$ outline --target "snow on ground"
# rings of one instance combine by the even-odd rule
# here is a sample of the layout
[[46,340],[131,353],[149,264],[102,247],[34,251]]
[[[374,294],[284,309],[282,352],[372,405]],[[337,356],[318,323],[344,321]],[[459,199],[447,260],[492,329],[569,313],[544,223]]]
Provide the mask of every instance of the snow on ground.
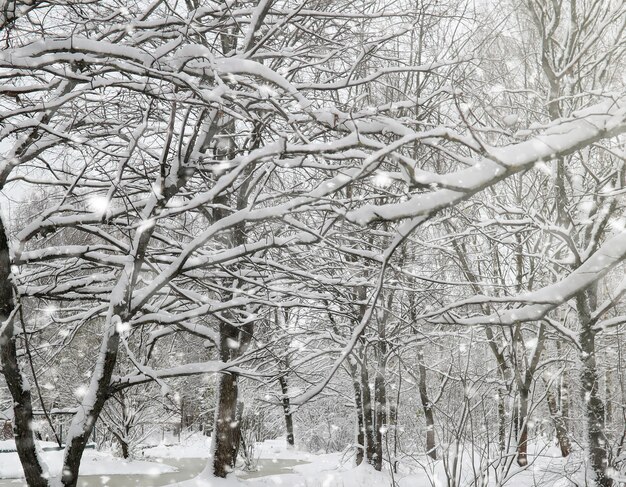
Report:
[[[13,451],[16,449],[15,440],[0,440],[0,452]],[[46,441],[39,441],[38,444],[41,448],[54,448],[58,446],[57,443]]]
[[[175,443],[164,443],[144,449],[142,454],[146,457],[157,458],[207,458],[210,452],[211,438],[197,433],[185,438],[181,444]],[[295,460],[308,461],[317,455],[288,447],[284,438],[269,440],[256,444],[254,454],[255,458],[268,459]]]
[[262,459],[298,460],[303,461],[310,462],[314,460],[319,460],[329,456],[335,456],[338,454],[321,455],[299,450],[296,448],[288,446],[285,438],[278,438],[280,439],[268,440],[260,443],[256,443],[254,451],[255,456]]
[[[462,486],[485,485],[489,486],[504,485],[512,487],[574,487],[585,484],[585,468],[582,452],[575,451],[566,459],[562,458],[560,451],[556,446],[541,441],[529,444],[528,453],[528,466],[524,468],[518,466],[513,451],[507,462],[496,459],[490,461],[476,457],[473,462],[469,449],[462,454],[458,464],[462,467],[455,472],[452,467],[454,458],[448,458],[447,467],[441,459],[439,461],[425,460],[418,465],[413,465],[410,473],[405,473],[397,476],[398,487],[444,487],[450,484],[448,478],[456,478],[458,485]],[[491,469],[486,465],[491,464]]]
[[[353,458],[347,457],[341,453],[315,454],[288,447],[285,438],[256,443],[254,455],[263,464],[259,473],[266,476],[247,479],[241,478],[246,476],[247,472],[237,471],[230,475],[228,479],[216,479],[207,470],[193,479],[173,484],[167,487],[274,487],[278,486],[293,487],[373,487],[390,485],[388,474],[375,471],[371,466],[365,464],[355,469],[352,465]],[[199,435],[195,435],[185,440],[183,445],[160,445],[143,450],[145,457],[176,458],[206,458],[210,448],[210,438]]]
[[[211,476],[209,470],[192,479],[172,484],[168,487],[388,487],[395,481],[398,487],[447,487],[453,459],[448,457],[447,468],[442,460],[433,461],[421,455],[404,461],[398,474],[391,475],[389,471],[377,472],[371,466],[363,464],[355,469],[353,452],[343,453],[315,454],[288,447],[284,438],[257,443],[254,456],[258,461],[259,471],[254,473],[237,470],[226,479],[217,479]],[[493,486],[502,484],[502,479],[506,478],[504,485],[512,487],[571,487],[584,484],[584,455],[579,451],[573,452],[568,459],[561,458],[559,450],[551,444],[535,443],[529,446],[529,465],[526,469],[519,468],[511,456],[508,469],[500,468],[497,477],[493,469],[485,469],[478,456],[473,461],[468,448],[457,463],[462,467],[457,477],[459,486],[482,485]],[[124,461],[107,453],[86,450],[81,469],[81,475],[129,475],[134,474],[157,475],[176,470],[168,465],[146,461]],[[175,466],[177,459],[203,459],[198,467],[202,468],[210,450],[210,438],[197,434],[182,440],[183,444],[158,445],[144,450],[145,460],[162,458],[169,459]],[[21,474],[17,453],[0,453],[0,477],[17,479]],[[58,474],[62,456],[62,451],[46,451],[44,457],[53,470],[51,474]],[[480,478],[481,472],[489,471],[488,479]],[[0,449],[12,446],[0,441]],[[42,443],[42,447],[54,445]]]
[[307,465],[299,465],[294,467],[294,473],[280,474],[246,480],[239,479],[235,476],[230,476],[226,479],[217,479],[205,472],[193,479],[171,485],[167,487],[293,487],[382,487],[390,485],[390,477],[385,473],[376,471],[373,467],[364,464],[355,468],[324,468],[324,462]]
[[194,434],[183,440],[182,444],[162,444],[144,449],[142,454],[146,457],[159,458],[207,458],[210,452],[211,438],[200,434]]
[[[136,474],[155,475],[177,471],[174,467],[154,462],[135,460],[126,460],[115,457],[111,454],[87,449],[84,453],[80,468],[80,475],[127,475]],[[20,478],[24,476],[17,452],[0,453],[0,479]],[[43,451],[43,457],[48,467],[49,473],[54,476],[59,475],[62,466],[63,450]],[[15,449],[15,444],[13,440],[5,440],[0,442],[0,451]],[[44,442],[39,442],[41,447],[55,447],[56,443]]]
[[[389,471],[378,472],[368,465],[353,466],[353,457],[341,453],[315,454],[288,448],[284,439],[279,439],[257,444],[255,454],[259,459],[269,459],[276,462],[277,468],[263,477],[248,479],[240,478],[246,474],[238,471],[230,475],[228,479],[216,479],[206,471],[194,479],[174,484],[168,487],[379,487],[392,486],[394,480],[399,487],[444,487],[449,485],[450,467],[454,462],[451,458],[447,469],[442,460],[436,461],[420,459],[409,466],[404,465],[400,472],[392,477]],[[496,477],[493,469],[483,469],[483,474],[488,471],[488,478],[480,478],[480,461],[473,462],[468,451],[459,462],[462,467],[457,478],[460,486],[481,485],[496,486],[506,479],[505,485],[513,487],[571,487],[584,484],[582,457],[575,452],[565,461],[557,448],[544,442],[529,446],[529,466],[523,470],[510,457],[509,468],[501,469]],[[307,462],[290,467],[291,473],[280,473],[281,465],[286,459]]]

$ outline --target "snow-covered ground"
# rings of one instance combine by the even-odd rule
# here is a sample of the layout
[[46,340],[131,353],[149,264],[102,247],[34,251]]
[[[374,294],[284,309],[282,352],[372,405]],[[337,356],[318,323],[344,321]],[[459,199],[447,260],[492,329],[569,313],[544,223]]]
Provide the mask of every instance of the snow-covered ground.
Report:
[[[293,449],[288,449],[284,439],[267,441],[258,445],[255,454],[264,464],[260,473],[262,477],[249,478],[245,472],[238,471],[230,475],[228,479],[217,479],[204,472],[194,479],[169,485],[169,487],[329,487],[384,487],[390,485],[390,478],[388,474],[375,471],[372,467],[364,465],[354,468],[350,463],[346,464],[343,453],[313,454]],[[277,473],[281,471],[288,470],[288,473]],[[276,468],[271,468],[274,461]],[[289,466],[283,466],[287,461]],[[295,461],[302,462],[294,465]]]
[[[217,479],[205,473],[193,479],[169,485],[179,487],[265,487],[282,486],[305,487],[358,487],[365,486],[370,487],[390,485],[390,477],[385,473],[378,472],[366,465],[354,469],[350,459],[341,453],[315,454],[288,447],[284,438],[257,443],[254,453],[255,458],[259,461],[259,472],[249,473],[242,471],[237,471],[230,475],[228,479]],[[143,450],[145,458],[205,458],[210,450],[210,438],[198,435],[189,438],[181,445],[160,445]]]
[[[396,485],[400,487],[446,487],[448,483],[452,461],[445,467],[443,461],[417,461],[402,465],[399,472],[393,475],[389,471],[378,472],[368,465],[353,467],[353,457],[342,453],[314,454],[287,448],[284,438],[258,444],[255,453],[258,458],[272,460],[279,465],[286,460],[297,460],[304,463],[289,466],[290,473],[266,472],[266,476],[255,478],[247,478],[243,472],[236,472],[227,479],[216,479],[204,472],[194,479],[170,485],[173,487],[273,487],[278,486],[303,487],[382,487]],[[513,487],[573,487],[584,478],[581,456],[575,453],[567,460],[562,459],[557,448],[547,444],[533,444],[529,449],[529,466],[523,470],[515,462],[507,469],[500,469],[498,475],[491,469],[486,469],[489,473],[487,478],[480,478],[480,465],[473,463],[469,454],[464,455],[459,464],[463,466],[457,478],[460,486],[481,485],[507,485]]]
[[[133,474],[158,475],[164,473],[177,471],[174,467],[154,462],[139,460],[124,460],[106,452],[101,452],[87,449],[84,453],[80,469],[80,475],[129,475]],[[17,452],[0,453],[0,477],[5,479],[20,478],[24,476]],[[62,466],[63,450],[45,451],[41,454],[47,465],[50,475],[55,476],[59,474]],[[13,440],[0,441],[0,450],[11,450],[16,448]],[[39,442],[40,447],[55,447],[56,443],[44,442]]]
[[[197,434],[184,439],[183,444],[158,445],[144,450],[145,461],[125,461],[106,453],[87,450],[81,467],[81,479],[88,479],[80,485],[125,485],[123,479],[130,475],[145,475],[145,483],[142,477],[133,477],[133,485],[167,485],[175,487],[383,487],[395,485],[399,487],[447,487],[453,461],[447,462],[447,469],[442,460],[435,462],[419,457],[403,462],[398,473],[392,474],[388,471],[378,472],[368,465],[353,466],[354,457],[348,453],[314,454],[287,447],[284,439],[270,440],[256,445],[255,456],[260,471],[253,473],[237,470],[226,479],[217,479],[205,472],[201,472],[210,451],[210,438]],[[583,456],[576,451],[566,460],[562,459],[557,448],[547,444],[535,443],[529,449],[530,466],[522,470],[513,462],[509,469],[500,469],[498,476],[493,469],[482,469],[479,460],[473,463],[468,451],[457,463],[463,467],[457,477],[459,486],[482,485],[505,485],[513,487],[567,487],[584,484]],[[21,469],[16,453],[1,453],[0,458],[0,478],[18,478],[22,476]],[[43,454],[53,474],[57,474],[61,463],[62,451],[48,451]],[[181,467],[186,476],[160,475],[176,471],[176,461],[195,463]],[[489,471],[488,478],[480,478],[481,472]],[[5,442],[0,444],[0,449],[12,446]],[[102,478],[110,478],[110,483],[102,482]],[[40,446],[53,446],[45,443]]]
[[180,444],[175,443],[169,444],[162,444],[148,448],[143,450],[143,456],[157,458],[207,458],[210,452],[211,438],[200,434],[195,434],[183,439]]
[[518,467],[512,452],[507,462],[497,459],[490,461],[476,457],[472,460],[470,451],[466,450],[458,462],[460,468],[453,470],[454,458],[447,458],[447,464],[441,459],[437,461],[425,460],[402,466],[401,472],[395,479],[399,487],[444,487],[449,485],[448,478],[455,478],[458,486],[471,486],[480,485],[490,486],[503,485],[513,487],[575,487],[584,484],[585,471],[580,452],[573,452],[568,459],[563,459],[558,448],[552,445],[541,442],[529,444],[528,453],[529,464],[525,468]]

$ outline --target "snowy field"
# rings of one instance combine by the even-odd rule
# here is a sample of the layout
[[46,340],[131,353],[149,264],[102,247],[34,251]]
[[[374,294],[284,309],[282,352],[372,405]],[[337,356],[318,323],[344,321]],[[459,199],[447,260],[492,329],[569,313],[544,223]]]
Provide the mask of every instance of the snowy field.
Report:
[[[413,487],[448,487],[450,478],[455,477],[458,486],[482,485],[487,486],[507,485],[514,487],[573,487],[584,484],[584,470],[580,454],[573,453],[568,461],[563,461],[556,447],[533,445],[529,453],[530,466],[522,470],[515,464],[503,473],[504,469],[490,469],[487,476],[478,463],[472,464],[467,454],[459,464],[456,475],[451,473],[452,458],[447,468],[443,461],[416,461],[402,463],[395,474],[386,469],[379,472],[369,465],[353,466],[354,457],[347,452],[323,453],[312,453],[287,448],[284,438],[257,443],[255,450],[256,465],[252,472],[239,468],[224,479],[218,479],[205,472],[206,455],[210,447],[210,439],[198,434],[185,439],[182,444],[157,445],[143,451],[143,460],[125,461],[108,453],[87,450],[81,466],[81,477],[78,483],[79,487],[95,487],[99,486],[118,487],[130,486],[147,487],[167,486],[178,487],[270,487],[279,486],[308,487],[365,487],[384,486]],[[0,453],[0,483],[2,487],[24,485],[17,453]],[[62,451],[45,451],[43,456],[52,474],[58,473]],[[11,448],[10,442],[1,442],[0,448]],[[54,446],[53,443],[41,442],[42,447]]]
[[[87,449],[84,454],[79,474],[86,476],[129,475],[147,475],[154,476],[175,471],[175,468],[161,463],[139,460],[126,461],[109,453]],[[23,477],[23,473],[17,452],[0,453],[0,479]],[[63,450],[43,451],[42,456],[48,466],[50,475],[54,476],[59,474],[62,462]],[[14,449],[15,445],[13,440],[0,441],[0,450]],[[55,447],[56,443],[46,442],[40,442],[40,447]]]

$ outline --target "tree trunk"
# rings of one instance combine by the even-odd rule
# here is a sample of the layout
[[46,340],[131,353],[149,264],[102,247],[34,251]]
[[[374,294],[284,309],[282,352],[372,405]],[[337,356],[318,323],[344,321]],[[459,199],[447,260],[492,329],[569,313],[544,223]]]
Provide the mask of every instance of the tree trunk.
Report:
[[613,403],[612,399],[613,387],[611,370],[607,369],[605,373],[605,404],[606,408],[605,423],[612,430],[611,426],[613,422]]
[[546,395],[549,410],[555,429],[557,440],[559,444],[562,456],[567,457],[571,451],[571,445],[569,439],[567,427],[561,412],[558,409],[555,395],[548,388]]
[[[394,473],[397,473],[398,462],[397,458],[398,442],[398,422],[397,424],[398,417],[398,413],[397,402],[390,402],[389,407],[389,429],[388,434],[393,431],[393,451],[390,456],[393,457],[389,459],[391,468],[392,468]],[[397,394],[396,397],[397,400]]]
[[361,391],[363,415],[363,420],[365,432],[365,450],[367,462],[373,465],[376,452],[376,446],[374,430],[374,419],[369,382],[369,377],[367,369],[367,365],[364,358],[361,368]]
[[213,439],[214,445],[213,472],[215,476],[225,478],[235,465],[236,457],[239,422],[237,420],[237,403],[238,391],[237,376],[230,374],[220,374],[218,381],[218,400],[215,415],[215,419]]
[[510,404],[511,402],[511,412],[512,418],[513,432],[514,438],[519,438],[520,428],[520,424],[519,403],[518,399],[515,395],[515,390],[511,390],[512,394]]
[[424,362],[423,353],[421,347],[418,351],[418,360],[419,382],[418,386],[420,398],[423,409],[426,425],[426,454],[435,461],[437,458],[434,425],[434,421],[433,406],[428,397],[426,369]]
[[395,401],[395,403],[390,403],[390,425],[392,426],[394,438],[393,447],[393,459],[389,459],[392,465],[393,473],[398,473],[398,457],[399,437],[398,432],[399,428],[398,419],[398,414],[400,403],[400,398],[402,390],[402,380],[401,361],[398,359],[398,380]]
[[[237,448],[238,450],[240,424],[237,412],[238,390],[238,378],[236,374],[221,374],[218,379],[217,401],[213,432],[213,472],[216,477],[224,478],[235,467]],[[241,344],[239,340],[239,328],[223,322],[220,326],[220,357],[223,362],[228,362],[239,355]]]
[[500,387],[498,391],[498,437],[500,450],[504,453],[506,446],[506,411],[505,404],[506,390],[504,387]]
[[18,360],[14,321],[17,313],[11,278],[11,272],[8,241],[0,214],[0,357],[3,374],[13,401],[14,423],[14,436],[19,458],[23,468],[28,485],[32,487],[44,487],[48,485],[48,481],[44,476],[44,467],[40,462],[36,450],[33,430],[31,426],[33,421],[31,392],[26,377],[20,369]]
[[287,380],[285,376],[279,376],[279,382],[281,387],[282,397],[282,402],[286,428],[287,436],[287,443],[289,447],[294,447],[295,443],[292,414],[290,406],[290,399],[288,395],[288,385]]
[[67,441],[61,478],[61,483],[66,487],[75,487],[77,484],[79,468],[83,453],[96,422],[108,397],[109,386],[116,362],[119,345],[119,333],[116,329],[118,323],[123,321],[119,315],[122,311],[116,305],[113,311],[113,318],[107,319],[109,323],[107,334],[101,346],[100,355],[88,391],[78,411],[74,416],[67,437]]
[[375,379],[375,426],[376,452],[373,464],[376,470],[381,471],[383,463],[383,436],[387,421],[387,416],[386,412],[387,402],[384,372],[384,365],[379,365],[379,366]]
[[[235,465],[240,441],[240,418],[238,414],[238,378],[235,373],[221,374],[218,380],[217,400],[213,432],[213,474],[217,477],[225,478]],[[227,322],[221,322],[219,329],[219,352],[221,361],[227,363],[238,358],[244,354],[252,339],[255,324],[251,323],[234,326]],[[234,247],[245,244],[246,238],[244,224],[238,224],[233,227],[232,232],[225,240],[226,245]],[[247,186],[247,181],[239,189],[236,202],[237,209],[246,208]],[[234,142],[223,152],[218,148],[215,153],[218,158],[227,160],[233,158]],[[222,208],[215,208],[214,213],[217,222],[226,216],[226,211]],[[230,203],[228,196],[221,196],[214,201],[227,207]],[[224,287],[238,288],[239,284],[236,279]],[[234,131],[234,122],[225,125],[226,129]],[[224,299],[232,299],[234,293],[228,292]],[[237,322],[237,317],[233,314],[231,318],[233,322]],[[222,37],[223,42],[226,37]]]
[[529,391],[527,387],[524,387],[519,389],[519,403],[518,408],[519,432],[517,444],[517,462],[519,466],[523,467],[528,464],[527,456],[528,436],[528,407]]
[[612,479],[606,474],[609,466],[609,459],[608,444],[605,432],[605,409],[599,394],[599,384],[597,370],[595,343],[595,333],[590,318],[590,308],[587,293],[583,292],[576,296],[577,309],[580,322],[580,342],[582,351],[581,355],[582,365],[581,381],[587,422],[587,434],[590,462],[596,476],[596,482],[599,487],[611,487],[613,483]]
[[364,458],[365,444],[365,430],[361,385],[359,378],[358,367],[355,360],[350,356],[346,362],[348,366],[352,380],[355,399],[355,406],[357,417],[357,441],[356,464],[357,466],[361,464]]
[[129,450],[128,442],[124,441],[122,443],[121,441],[122,452],[122,456],[124,459],[128,459],[130,457]]
[[386,310],[378,318],[378,341],[376,349],[377,363],[374,387],[375,401],[375,426],[376,448],[376,455],[374,459],[374,466],[377,471],[381,471],[383,464],[383,436],[386,435],[387,423],[387,394],[385,381],[386,373],[387,348],[386,335],[386,325],[388,318],[388,309],[391,309],[393,302],[393,291],[387,296]]
[[[558,385],[558,393],[559,407],[561,414],[562,421],[566,434],[569,434],[570,427],[569,426],[569,420],[570,416],[569,411],[570,402],[569,387],[569,375],[567,370],[564,370],[561,375],[561,378]],[[558,356],[563,356],[564,350],[563,352],[561,344],[558,340],[556,343],[557,352]]]

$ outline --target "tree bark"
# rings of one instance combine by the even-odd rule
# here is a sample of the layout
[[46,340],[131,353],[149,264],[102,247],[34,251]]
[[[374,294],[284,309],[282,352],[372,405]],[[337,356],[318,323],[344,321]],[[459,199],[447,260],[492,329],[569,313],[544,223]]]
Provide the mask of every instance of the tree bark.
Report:
[[355,407],[357,418],[357,440],[356,463],[357,466],[361,464],[364,458],[365,446],[365,430],[362,395],[358,369],[356,361],[353,357],[349,357],[346,362],[349,369],[353,385],[355,400]]
[[605,373],[605,407],[606,411],[605,420],[605,424],[611,425],[613,421],[613,400],[612,402],[613,384],[611,370],[607,369]]
[[228,473],[234,468],[236,460],[237,443],[236,441],[238,437],[237,431],[239,426],[237,419],[237,407],[238,385],[237,376],[229,374],[221,374],[218,380],[218,401],[216,410],[214,430],[214,449],[213,470],[215,476],[225,478]]
[[596,476],[596,482],[599,487],[609,487],[613,486],[613,480],[608,476],[609,458],[608,443],[605,431],[605,408],[600,396],[595,347],[595,333],[592,326],[588,292],[592,294],[593,290],[580,293],[576,296],[577,310],[580,322],[580,342],[582,351],[581,355],[582,365],[581,381],[587,421],[587,436],[590,459],[590,463]]
[[282,402],[286,428],[287,438],[287,442],[288,446],[293,447],[295,446],[295,441],[293,425],[293,419],[291,410],[290,405],[290,400],[288,394],[288,385],[286,377],[283,375],[278,378],[281,387],[282,397]]
[[[559,400],[559,407],[561,414],[562,421],[567,439],[568,437],[570,429],[569,423],[570,415],[569,411],[570,405],[569,382],[569,375],[567,370],[564,370],[561,375],[561,379],[558,384]],[[562,356],[563,353],[561,345],[559,341],[556,342],[558,356]],[[568,452],[569,450],[569,438],[568,441]]]
[[372,406],[371,392],[369,384],[369,376],[365,359],[364,357],[361,367],[361,391],[363,415],[363,421],[365,432],[365,451],[367,462],[372,465],[374,465],[374,459],[376,452],[376,445],[374,429],[374,412]]
[[[515,410],[517,414],[518,427],[517,440],[517,464],[522,467],[528,465],[527,453],[528,445],[529,400],[531,390],[542,353],[544,349],[545,323],[541,321],[536,337],[536,344],[531,354],[529,359],[524,355],[526,365],[526,369],[523,375],[518,371],[516,371],[516,377],[518,393],[518,402]],[[519,327],[515,336],[518,344],[523,342],[523,338]]]
[[529,390],[526,386],[519,389],[519,403],[518,407],[519,415],[518,419],[520,423],[519,426],[519,430],[517,446],[517,462],[519,466],[523,467],[528,465],[527,455],[528,439],[528,410]]
[[374,466],[377,471],[381,471],[383,464],[383,437],[386,433],[387,425],[387,394],[385,381],[386,373],[387,348],[386,333],[386,325],[388,318],[388,309],[391,309],[393,302],[393,291],[387,299],[386,309],[378,319],[378,341],[376,349],[377,359],[377,363],[374,387],[375,401],[375,427],[376,449],[376,455],[374,459]]
[[[238,378],[236,374],[221,374],[218,379],[217,402],[215,413],[213,440],[213,472],[216,477],[225,478],[235,465],[238,445],[240,424],[237,415],[238,385]],[[238,328],[223,322],[220,326],[220,357],[223,362],[227,362],[237,355],[240,344]]]
[[384,365],[379,365],[375,379],[375,432],[376,444],[375,455],[373,464],[376,470],[381,471],[383,464],[383,436],[387,421],[387,416],[386,412],[387,402],[384,371]]
[[506,390],[503,386],[498,391],[498,438],[500,450],[502,452],[504,452],[506,447],[506,409],[505,404]]
[[110,383],[116,363],[120,337],[117,329],[117,323],[123,321],[119,314],[123,311],[116,306],[112,312],[113,316],[107,320],[109,324],[103,340],[98,361],[95,368],[92,381],[88,390],[86,396],[74,417],[67,436],[67,441],[61,478],[61,483],[66,487],[75,487],[77,483],[80,464],[84,451],[91,433],[108,397]]
[[549,388],[547,390],[546,395],[549,411],[553,422],[558,443],[563,457],[567,457],[571,451],[571,446],[566,425],[561,411],[559,411],[556,398]]
[[[213,474],[217,477],[225,478],[235,465],[240,441],[240,423],[237,411],[238,391],[238,378],[236,374],[221,374],[218,380],[217,402],[213,430]],[[254,330],[253,323],[235,326],[227,322],[221,322],[219,329],[219,352],[221,361],[227,363],[243,355],[251,341]],[[230,119],[225,121],[222,130],[224,134],[228,134],[228,143],[225,147],[215,146],[214,157],[219,160],[231,160],[236,154],[236,144],[232,135],[235,131],[235,121]],[[245,223],[240,222],[233,227],[231,233],[225,237],[223,242],[226,246],[235,247],[246,244]],[[250,181],[247,177],[250,167],[244,172],[245,176],[234,197],[236,210],[241,210],[247,206],[248,188]],[[213,211],[215,221],[226,218],[229,212],[224,209],[233,205],[229,195],[223,194],[215,198],[214,202],[222,207],[217,206]],[[221,36],[222,47],[226,53],[237,47],[237,37],[225,31]],[[237,279],[233,279],[226,287],[237,288],[239,284]],[[228,291],[224,299],[232,299],[233,293]],[[236,323],[237,317],[232,315],[231,319]],[[259,136],[257,143],[261,140]]]
[[121,435],[114,431],[111,431],[111,432],[120,446],[121,450],[122,456],[124,459],[128,459],[130,456],[129,445],[128,443]]
[[32,426],[32,401],[30,387],[25,376],[20,367],[17,354],[16,333],[14,324],[17,312],[12,282],[8,241],[0,214],[0,358],[2,365],[2,372],[4,376],[13,401],[14,423],[14,437],[19,458],[23,468],[28,485],[32,487],[46,487],[48,482],[44,475],[44,468],[36,452],[35,440]]
[[418,359],[419,383],[418,385],[420,398],[424,414],[426,425],[426,454],[434,460],[437,460],[436,444],[435,439],[433,406],[428,397],[426,368],[424,362],[423,352],[421,348],[419,348],[417,353]]

